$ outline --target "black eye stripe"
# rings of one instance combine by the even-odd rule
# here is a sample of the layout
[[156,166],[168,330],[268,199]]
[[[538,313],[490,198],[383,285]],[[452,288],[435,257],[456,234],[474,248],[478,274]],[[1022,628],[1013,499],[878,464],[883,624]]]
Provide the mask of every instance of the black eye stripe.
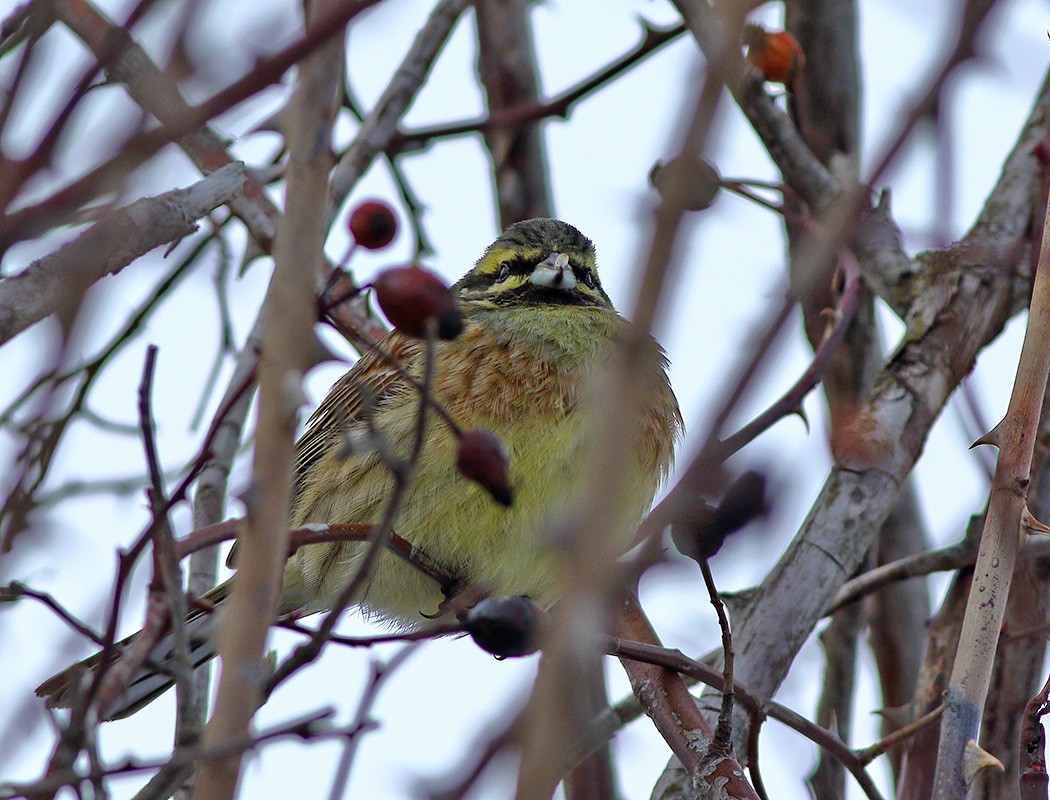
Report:
[[[551,254],[527,257],[510,255],[497,263],[493,269],[480,273],[472,271],[463,277],[457,284],[458,291],[472,293],[494,287],[512,276],[526,277],[530,276],[538,264]],[[577,256],[570,254],[570,265],[578,283],[598,292],[604,296],[599,279],[593,270],[581,262]],[[503,299],[504,304],[517,294],[512,293]],[[516,288],[524,291],[523,287]]]
[[511,275],[526,275],[531,273],[534,268],[534,263],[522,257],[515,257],[500,262],[500,271],[493,276],[494,281],[499,280],[499,272],[507,269]]

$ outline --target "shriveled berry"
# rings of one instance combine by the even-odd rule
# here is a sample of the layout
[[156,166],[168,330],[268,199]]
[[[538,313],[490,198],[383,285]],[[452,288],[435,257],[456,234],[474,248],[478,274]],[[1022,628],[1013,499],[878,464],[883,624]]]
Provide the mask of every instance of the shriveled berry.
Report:
[[760,472],[748,471],[739,477],[727,490],[717,507],[702,503],[684,513],[671,526],[671,538],[679,552],[698,561],[709,559],[717,553],[727,537],[767,511],[768,505],[765,495],[766,479]]
[[513,501],[513,490],[509,481],[508,470],[509,455],[503,442],[495,435],[487,430],[476,429],[464,433],[458,445],[456,466],[460,473],[487,490],[496,502],[509,507]]
[[388,205],[379,201],[368,201],[359,205],[350,216],[348,226],[357,244],[368,249],[380,249],[386,247],[395,237],[398,226],[396,217]]
[[718,524],[717,511],[714,507],[706,503],[699,503],[696,507],[692,508],[681,514],[680,518],[674,521],[671,526],[671,539],[677,550],[684,555],[699,562],[710,558],[716,554],[728,534],[723,527]]
[[687,210],[702,210],[710,207],[721,187],[721,178],[715,167],[708,162],[695,156],[680,155],[666,164],[657,163],[650,172],[650,181],[667,203]]
[[449,340],[456,338],[463,329],[463,320],[454,296],[442,279],[432,272],[417,266],[404,266],[385,269],[372,283],[378,304],[388,319],[395,328],[406,335],[418,338],[425,338],[427,320],[435,319],[437,323],[437,334],[439,338]]
[[478,646],[499,658],[518,657],[529,655],[539,649],[546,617],[545,612],[533,601],[526,597],[486,598],[467,612],[463,621],[464,630],[470,635]]
[[736,531],[754,519],[765,514],[769,508],[766,496],[766,478],[762,473],[755,471],[746,471],[726,491],[717,508],[718,519],[721,526],[729,533]]

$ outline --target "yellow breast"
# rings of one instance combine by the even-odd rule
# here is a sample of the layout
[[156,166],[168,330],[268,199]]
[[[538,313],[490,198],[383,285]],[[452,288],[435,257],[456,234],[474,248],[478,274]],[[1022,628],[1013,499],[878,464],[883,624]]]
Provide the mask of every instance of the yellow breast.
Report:
[[[575,486],[576,466],[586,445],[582,393],[589,374],[606,359],[622,319],[608,309],[554,308],[474,312],[461,338],[439,345],[433,393],[463,428],[489,428],[507,444],[515,501],[509,509],[495,503],[484,490],[456,473],[455,438],[445,423],[431,413],[425,443],[395,525],[396,531],[454,574],[497,595],[527,595],[546,605],[552,601],[555,557],[547,522],[562,511]],[[328,437],[326,449],[308,468],[295,509],[294,522],[377,522],[393,486],[391,473],[375,451],[345,458],[344,437]],[[621,510],[623,540],[646,509],[670,462],[673,443],[681,421],[663,370],[658,368],[625,492],[614,500]],[[420,624],[444,599],[436,584],[393,555],[382,554],[358,602],[368,612],[406,626]],[[344,587],[363,551],[360,545],[337,543],[304,547],[289,563],[285,579],[285,607],[326,608]],[[376,403],[371,424],[384,435],[393,450],[405,457],[410,452],[418,416],[418,395],[406,385],[386,392]],[[420,348],[405,347],[411,371],[420,374]],[[364,419],[355,419],[349,428],[364,430]],[[343,381],[355,379],[354,368]]]

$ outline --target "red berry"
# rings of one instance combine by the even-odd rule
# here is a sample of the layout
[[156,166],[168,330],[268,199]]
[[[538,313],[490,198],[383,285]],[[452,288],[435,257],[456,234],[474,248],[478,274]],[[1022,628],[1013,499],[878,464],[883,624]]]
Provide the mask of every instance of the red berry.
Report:
[[748,47],[747,58],[762,74],[766,81],[782,83],[789,86],[805,64],[804,53],[796,39],[788,31],[766,31],[758,24],[749,24],[744,31],[744,42]]
[[379,306],[395,328],[406,335],[418,338],[426,337],[426,321],[432,318],[437,321],[437,334],[440,338],[448,340],[456,338],[463,329],[463,321],[454,296],[450,290],[436,274],[417,266],[405,266],[386,269],[372,283]]
[[395,237],[397,230],[397,220],[392,210],[384,203],[377,201],[368,201],[359,205],[351,214],[348,225],[356,243],[368,249],[380,249],[386,247]]
[[461,474],[477,483],[489,492],[498,503],[509,507],[513,501],[513,493],[508,474],[508,465],[509,457],[505,446],[501,440],[490,431],[476,429],[464,433],[459,443],[457,453],[457,468]]

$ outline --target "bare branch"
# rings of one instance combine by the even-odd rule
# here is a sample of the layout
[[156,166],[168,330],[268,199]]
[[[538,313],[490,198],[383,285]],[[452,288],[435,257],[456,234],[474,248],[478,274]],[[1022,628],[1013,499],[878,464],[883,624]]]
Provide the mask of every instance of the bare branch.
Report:
[[371,113],[366,117],[352,144],[341,157],[332,175],[325,218],[326,228],[332,223],[353,187],[377,155],[388,147],[394,136],[397,124],[414,98],[456,22],[468,4],[466,0],[439,0],[429,18]]
[[[325,43],[302,62],[291,107],[287,201],[275,245],[275,268],[265,303],[270,311],[263,344],[267,357],[259,362],[259,417],[253,471],[256,498],[249,509],[247,530],[241,540],[240,569],[221,631],[219,649],[225,664],[216,699],[215,711],[203,734],[204,747],[244,736],[262,697],[263,655],[269,624],[276,612],[286,554],[288,521],[291,498],[296,410],[301,401],[304,355],[313,339],[314,302],[312,289],[321,271],[324,228],[317,223],[322,219],[331,159],[330,138],[342,86],[342,41],[330,39],[329,24],[337,15],[360,7],[319,1],[307,8],[307,41],[326,31]],[[228,800],[234,796],[241,760],[239,755],[205,764],[193,786],[193,800]]]
[[190,187],[139,200],[106,216],[77,238],[50,255],[34,262],[20,274],[0,280],[0,345],[34,323],[53,313],[76,307],[87,288],[104,276],[118,272],[138,257],[163,244],[179,240],[197,231],[196,221],[220,205],[226,204],[243,193],[246,173],[243,163],[235,162],[212,174]]
[[1028,324],[1007,415],[996,429],[999,456],[960,642],[948,690],[933,795],[938,800],[961,798],[968,790],[964,761],[966,742],[977,737],[980,714],[983,709],[1017,555],[1022,514],[1027,508],[1026,503],[1035,437],[1050,366],[1050,214],[1047,214],[1039,263],[1035,278]]
[[[530,3],[526,0],[482,0],[474,4],[478,35],[478,73],[486,94],[490,117],[515,107],[535,104],[540,94],[539,80],[529,15]],[[491,161],[501,229],[524,219],[552,216],[548,169],[541,131],[537,121],[525,121],[515,126],[486,130],[484,137]]]

